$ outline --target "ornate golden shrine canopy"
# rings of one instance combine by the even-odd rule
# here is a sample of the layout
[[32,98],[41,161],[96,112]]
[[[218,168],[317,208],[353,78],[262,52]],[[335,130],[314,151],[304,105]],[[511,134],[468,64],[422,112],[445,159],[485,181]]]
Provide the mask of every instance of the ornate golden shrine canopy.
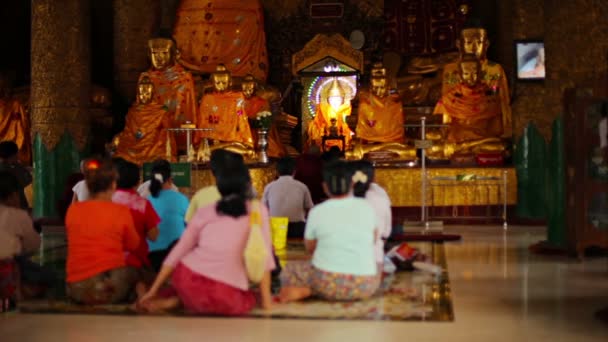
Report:
[[352,48],[350,42],[341,35],[336,33],[331,35],[319,34],[306,44],[303,49],[299,51],[292,56],[292,73],[296,75],[308,68],[325,59],[331,58],[353,69],[363,73],[364,56],[362,52]]

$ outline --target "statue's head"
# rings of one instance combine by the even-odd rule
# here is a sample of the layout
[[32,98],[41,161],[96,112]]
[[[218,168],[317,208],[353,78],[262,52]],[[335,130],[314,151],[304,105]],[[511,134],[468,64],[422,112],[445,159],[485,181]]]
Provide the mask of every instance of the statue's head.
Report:
[[334,78],[331,84],[330,88],[328,92],[327,99],[328,102],[332,108],[337,109],[344,103],[345,96],[345,92],[341,86],[337,78]]
[[245,98],[251,98],[254,94],[256,89],[257,83],[254,77],[250,74],[249,74],[244,77],[241,87],[242,85],[242,91]]
[[151,102],[153,98],[154,90],[154,86],[149,77],[144,75],[138,83],[138,91],[137,93],[138,103],[143,104],[147,104]]
[[173,65],[175,60],[175,47],[174,43],[171,39],[161,38],[156,38],[148,41],[148,46],[149,46],[151,62],[154,69],[159,70],[163,70]]
[[482,70],[480,62],[475,54],[465,54],[461,59],[459,63],[459,69],[461,78],[463,83],[469,86],[474,86],[480,82],[482,78]]
[[218,64],[215,71],[211,74],[211,78],[214,86],[214,89],[219,92],[225,92],[230,88],[231,84],[231,74],[227,69],[224,64]]
[[489,41],[487,35],[487,31],[482,28],[466,28],[461,31],[460,39],[458,43],[459,48],[462,55],[467,54],[472,54],[476,55],[478,59],[482,60],[486,60],[486,53],[489,46]]
[[386,70],[381,63],[375,63],[371,71],[371,93],[380,98],[385,98],[388,94],[388,80]]

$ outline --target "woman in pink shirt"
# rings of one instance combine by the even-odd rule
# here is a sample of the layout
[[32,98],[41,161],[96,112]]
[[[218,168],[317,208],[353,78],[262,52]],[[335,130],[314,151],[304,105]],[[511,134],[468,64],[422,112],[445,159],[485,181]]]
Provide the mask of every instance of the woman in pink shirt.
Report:
[[[217,175],[216,183],[222,198],[216,203],[199,209],[189,223],[183,235],[165,260],[160,272],[151,287],[138,301],[138,307],[143,310],[154,312],[169,310],[182,305],[189,313],[231,315],[243,315],[250,311],[256,303],[255,296],[250,289],[243,257],[244,250],[250,229],[249,213],[250,209],[249,192],[251,179],[245,165],[234,166],[223,170]],[[267,271],[260,285],[261,305],[265,310],[271,307],[270,279],[270,272],[275,266],[271,248],[268,210],[261,205],[262,231],[268,251]],[[171,290],[158,292],[161,287],[171,276]]]

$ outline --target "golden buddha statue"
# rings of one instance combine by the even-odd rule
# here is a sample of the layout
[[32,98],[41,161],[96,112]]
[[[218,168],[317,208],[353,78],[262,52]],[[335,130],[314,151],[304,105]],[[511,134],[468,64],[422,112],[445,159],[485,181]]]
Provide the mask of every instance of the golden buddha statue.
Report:
[[[466,28],[461,31],[460,39],[457,41],[461,57],[466,54],[474,54],[481,64],[483,78],[480,80],[497,94],[500,100],[502,119],[502,138],[510,138],[512,135],[512,115],[507,77],[501,65],[488,60],[486,54],[490,43],[487,36],[487,31],[482,28]],[[461,83],[462,79],[458,62],[446,64],[443,72],[442,95],[446,94],[454,87]]]
[[5,141],[12,141],[16,143],[19,149],[18,156],[20,162],[26,165],[30,165],[32,160],[32,152],[30,136],[30,124],[29,117],[25,111],[24,107],[21,102],[12,96],[8,79],[0,75],[0,142]]
[[381,63],[376,63],[371,71],[370,90],[360,92],[359,110],[356,131],[356,141],[353,148],[345,154],[348,159],[362,159],[366,153],[379,151],[393,152],[398,159],[416,159],[416,150],[404,144],[404,119],[402,109],[402,103],[399,96],[389,94],[388,79],[385,69]]
[[176,152],[173,135],[168,133],[166,129],[171,127],[171,117],[165,106],[159,103],[154,100],[154,85],[148,76],[143,76],[138,83],[137,100],[130,109],[126,117],[125,129],[113,139],[113,143],[115,151],[114,156],[119,157],[139,165],[158,159],[166,154],[167,146],[167,141],[169,141],[171,152],[166,157],[170,160],[174,159],[173,153]]
[[155,93],[155,102],[165,105],[172,118],[171,127],[178,127],[188,122],[196,125],[196,99],[193,76],[180,65],[175,63],[176,49],[172,39],[157,38],[151,39],[148,43],[152,68],[140,75],[140,79],[145,76],[149,77],[154,85]]
[[[241,86],[244,98],[245,98],[244,109],[250,121],[256,120],[258,112],[266,111],[270,111],[270,106],[268,100],[256,95],[257,83],[254,77],[250,74],[243,79]],[[269,157],[281,158],[287,154],[285,147],[281,143],[276,123],[273,122],[267,135],[268,143],[267,153]],[[252,129],[252,137],[254,142],[254,146],[257,146],[258,137],[256,129]]]
[[[333,146],[338,146],[343,149],[346,149],[350,142],[352,133],[344,119],[351,114],[351,109],[350,99],[345,99],[345,92],[337,78],[334,78],[327,93],[326,102],[322,101],[317,107],[316,115],[307,128],[307,146],[317,145],[326,148]],[[342,142],[337,140],[329,140],[325,142],[325,146],[323,146],[323,136],[336,138],[343,136],[345,146],[341,146]],[[336,120],[332,124],[332,119]]]
[[223,64],[219,64],[211,77],[213,83],[214,89],[211,93],[204,94],[200,104],[197,122],[199,128],[211,128],[213,131],[205,132],[198,132],[195,136],[195,144],[199,145],[198,159],[200,160],[209,151],[204,151],[205,145],[201,139],[205,138],[209,138],[213,140],[213,145],[209,147],[212,150],[219,148],[227,149],[249,158],[255,157],[255,152],[253,148],[253,140],[247,114],[245,111],[245,98],[242,92],[237,92],[230,90],[232,83],[232,79],[230,73]]
[[208,74],[214,72],[216,64],[223,64],[228,65],[234,77],[243,77],[248,74],[254,75],[257,79],[266,80],[268,72],[268,58],[266,46],[266,37],[264,29],[264,17],[262,4],[260,0],[224,0],[220,1],[198,0],[180,0],[172,35],[175,39],[180,50],[180,63],[189,69]]
[[492,88],[483,82],[483,76],[482,65],[475,55],[468,54],[463,56],[458,64],[461,82],[454,86],[444,95],[435,107],[434,114],[443,116],[443,123],[448,124],[446,137],[443,144],[437,142],[429,152],[429,158],[449,158],[454,154],[499,153],[504,151],[504,144],[501,140],[504,130],[500,95]]

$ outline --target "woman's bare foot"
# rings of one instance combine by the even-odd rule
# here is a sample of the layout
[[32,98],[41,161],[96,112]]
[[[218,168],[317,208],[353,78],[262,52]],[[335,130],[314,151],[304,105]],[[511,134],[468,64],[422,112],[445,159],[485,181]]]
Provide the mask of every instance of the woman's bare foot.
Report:
[[178,297],[170,297],[166,298],[162,298],[152,299],[140,304],[139,304],[147,313],[160,314],[166,313],[170,311],[179,307],[180,302]]
[[311,289],[307,287],[284,287],[280,289],[279,298],[279,302],[284,303],[300,300],[311,296]]

